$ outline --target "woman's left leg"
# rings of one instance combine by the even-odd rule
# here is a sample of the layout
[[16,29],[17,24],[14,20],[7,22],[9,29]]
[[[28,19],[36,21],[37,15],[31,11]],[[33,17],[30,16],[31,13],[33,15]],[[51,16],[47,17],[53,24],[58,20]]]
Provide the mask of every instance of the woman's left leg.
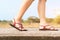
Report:
[[45,5],[46,7],[45,3],[46,5],[46,0],[39,0],[38,5],[38,12],[40,20],[40,25],[43,25],[47,23],[46,21],[45,12]]
[[46,0],[39,0],[38,5],[38,12],[40,19],[40,25],[39,30],[58,30],[56,29],[52,26],[47,23],[46,21],[45,12]]

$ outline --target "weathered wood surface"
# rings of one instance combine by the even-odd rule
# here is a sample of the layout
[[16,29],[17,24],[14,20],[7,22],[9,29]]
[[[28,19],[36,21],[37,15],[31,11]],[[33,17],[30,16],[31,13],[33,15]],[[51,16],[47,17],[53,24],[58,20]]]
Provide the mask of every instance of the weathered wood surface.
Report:
[[52,40],[56,40],[56,39],[60,40],[60,27],[59,29],[58,27],[59,31],[39,31],[39,29],[37,28],[25,28],[29,31],[19,31],[14,28],[0,28],[0,39],[3,40],[49,40],[47,39]]
[[51,36],[56,37],[60,36],[60,28],[59,31],[39,31],[39,29],[37,28],[25,28],[29,31],[19,31],[14,28],[0,28],[0,36]]

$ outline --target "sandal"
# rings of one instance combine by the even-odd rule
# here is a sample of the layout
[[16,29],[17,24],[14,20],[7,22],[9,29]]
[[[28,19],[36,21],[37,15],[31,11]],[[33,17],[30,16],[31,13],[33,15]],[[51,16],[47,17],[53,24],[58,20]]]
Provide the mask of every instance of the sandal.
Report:
[[20,23],[16,23],[14,18],[14,23],[12,24],[13,23],[9,23],[9,25],[15,28],[20,31],[26,31],[28,30],[24,29],[23,25]]
[[52,26],[48,25],[40,25],[39,31],[40,30],[48,30],[55,31],[59,31],[57,29]]

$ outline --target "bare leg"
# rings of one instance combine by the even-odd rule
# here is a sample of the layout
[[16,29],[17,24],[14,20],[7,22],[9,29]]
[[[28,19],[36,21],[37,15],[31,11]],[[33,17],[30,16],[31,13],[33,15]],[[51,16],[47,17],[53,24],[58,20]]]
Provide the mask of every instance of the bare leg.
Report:
[[40,17],[40,25],[39,30],[51,30],[56,31],[59,30],[55,28],[46,22],[45,12],[45,8],[46,0],[39,0],[38,5],[38,13]]
[[25,12],[34,0],[25,0],[21,6],[20,10],[16,17],[15,18],[16,23],[17,22],[21,22],[22,17]]
[[40,19],[40,25],[42,25],[46,24],[45,12],[45,8],[46,0],[39,0],[38,5],[38,12]]

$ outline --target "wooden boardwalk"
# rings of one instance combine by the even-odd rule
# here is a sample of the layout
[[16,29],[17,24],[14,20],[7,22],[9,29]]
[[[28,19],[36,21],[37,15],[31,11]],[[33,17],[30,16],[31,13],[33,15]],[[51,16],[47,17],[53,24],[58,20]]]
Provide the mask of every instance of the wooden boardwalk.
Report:
[[49,40],[47,39],[52,40],[57,40],[55,39],[60,40],[60,27],[59,29],[58,27],[59,31],[39,31],[39,29],[37,28],[25,28],[29,31],[19,31],[14,28],[0,28],[0,39],[3,40]]

